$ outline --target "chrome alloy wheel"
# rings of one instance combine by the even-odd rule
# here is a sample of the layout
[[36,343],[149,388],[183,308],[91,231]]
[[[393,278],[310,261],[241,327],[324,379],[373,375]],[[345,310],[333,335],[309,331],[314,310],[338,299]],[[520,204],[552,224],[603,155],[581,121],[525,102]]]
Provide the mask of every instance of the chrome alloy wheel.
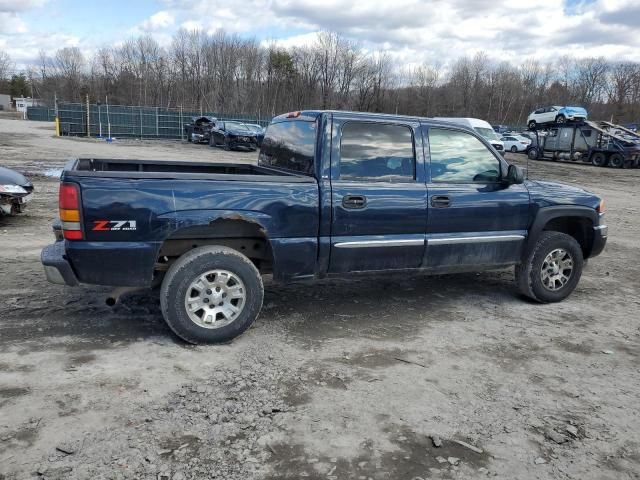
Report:
[[561,290],[569,281],[573,272],[573,259],[569,252],[561,248],[551,251],[545,258],[541,266],[540,277],[543,285],[547,290],[554,291]]
[[246,303],[246,290],[243,282],[237,275],[226,270],[216,269],[204,273],[191,283],[187,289],[185,296],[185,308],[190,319],[200,327],[211,329],[220,328],[228,325],[238,318]]

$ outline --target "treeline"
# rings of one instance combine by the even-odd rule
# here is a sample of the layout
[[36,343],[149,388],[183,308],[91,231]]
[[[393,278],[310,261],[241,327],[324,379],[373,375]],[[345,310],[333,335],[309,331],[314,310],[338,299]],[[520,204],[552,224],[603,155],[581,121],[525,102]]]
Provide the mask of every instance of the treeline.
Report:
[[253,115],[265,118],[279,113],[306,108],[344,109],[428,116],[467,116],[483,118],[495,123],[523,125],[530,111],[540,106],[556,104],[574,104],[586,107],[593,118],[627,122],[640,119],[640,64],[599,58],[576,59],[564,56],[548,63],[532,59],[495,62],[483,53],[436,65],[423,64],[412,68],[398,64],[389,53],[364,51],[356,43],[333,32],[321,32],[313,44],[286,49],[219,31],[212,36],[200,31],[181,30],[175,34],[169,47],[163,47],[149,35],[132,39],[119,46],[106,46],[97,50],[91,58],[85,58],[78,48],[63,48],[51,53],[40,52],[38,62],[24,73],[34,95],[52,103],[54,96],[63,101],[84,101],[87,94],[92,102],[108,100],[113,104],[171,107],[181,106],[190,110]]

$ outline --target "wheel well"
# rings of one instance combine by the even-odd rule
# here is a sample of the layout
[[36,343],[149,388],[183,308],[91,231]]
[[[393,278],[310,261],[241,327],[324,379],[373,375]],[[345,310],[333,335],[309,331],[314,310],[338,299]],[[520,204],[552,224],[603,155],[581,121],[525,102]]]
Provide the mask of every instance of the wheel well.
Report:
[[593,223],[590,218],[582,217],[559,217],[550,220],[545,226],[543,230],[548,231],[555,231],[567,234],[573,237],[580,244],[584,258],[588,258],[590,254],[593,241]]
[[271,273],[273,264],[273,256],[270,243],[263,228],[257,223],[242,219],[217,219],[209,224],[187,227],[179,230],[170,235],[163,243],[159,250],[158,256],[155,267],[156,272],[165,272],[175,260],[192,249],[204,246],[215,245],[227,246],[247,256],[256,266],[261,273]]

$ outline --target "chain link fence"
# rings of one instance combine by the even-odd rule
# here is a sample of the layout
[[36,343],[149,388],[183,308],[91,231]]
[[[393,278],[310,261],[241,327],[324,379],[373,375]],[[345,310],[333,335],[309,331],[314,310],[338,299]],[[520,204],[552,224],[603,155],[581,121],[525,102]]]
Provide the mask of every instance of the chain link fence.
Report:
[[[215,112],[206,112],[202,114],[192,111],[184,111],[180,109],[168,109],[157,107],[149,107],[89,104],[87,113],[87,104],[77,103],[59,103],[57,108],[61,131],[61,135],[124,138],[159,139],[184,139],[184,125],[192,122],[192,117],[211,116],[223,120],[235,121],[258,124],[262,126],[267,126],[270,120],[251,116],[231,114],[219,114]],[[55,121],[56,109],[47,107],[28,107],[27,112],[27,119],[37,121]]]

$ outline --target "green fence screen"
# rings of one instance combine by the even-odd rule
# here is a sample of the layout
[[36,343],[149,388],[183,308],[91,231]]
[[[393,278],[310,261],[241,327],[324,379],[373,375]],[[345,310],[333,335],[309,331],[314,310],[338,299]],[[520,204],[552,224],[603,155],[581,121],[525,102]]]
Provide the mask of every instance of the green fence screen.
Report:
[[[114,105],[105,105],[89,104],[89,134],[93,137],[109,137],[109,131],[112,138],[145,138],[180,139],[184,137],[184,125],[190,123],[193,117],[201,116],[200,112],[184,111],[154,107],[145,107]],[[58,112],[62,135],[87,136],[87,105],[79,103],[58,103]],[[221,120],[232,120],[266,126],[271,121],[251,116],[228,114],[219,114],[215,112],[206,112],[202,115],[215,117]],[[28,107],[27,112],[27,119],[38,121],[55,121],[55,109],[46,107]]]

